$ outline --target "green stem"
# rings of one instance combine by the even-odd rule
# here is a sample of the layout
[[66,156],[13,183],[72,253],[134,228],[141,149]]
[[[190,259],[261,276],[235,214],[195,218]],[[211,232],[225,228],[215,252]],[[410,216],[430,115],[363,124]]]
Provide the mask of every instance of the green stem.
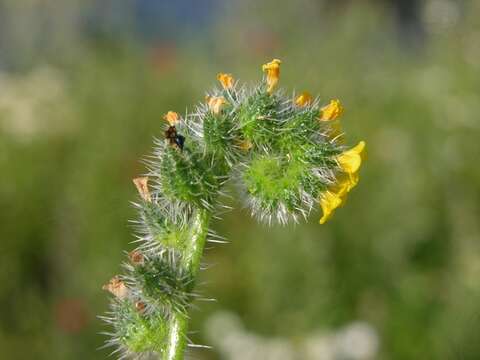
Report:
[[186,247],[184,257],[184,265],[188,270],[191,274],[192,278],[195,279],[197,275],[200,268],[200,264],[207,236],[209,223],[210,222],[211,214],[207,210],[202,209],[198,210],[193,223],[192,228],[192,232],[190,240]]
[[170,326],[168,339],[168,343],[164,360],[183,360],[183,355],[185,350],[186,344],[186,334],[188,327],[188,318],[186,314],[177,312],[172,315],[172,319],[170,321]]
[[[200,264],[207,236],[211,214],[207,211],[202,209],[197,211],[192,227],[191,237],[186,247],[183,259],[183,264],[189,271],[192,279],[196,279],[198,273],[200,268]],[[170,321],[170,326],[168,338],[168,344],[164,359],[167,360],[183,360],[187,339],[186,335],[188,328],[188,315],[182,312],[175,312]],[[195,284],[192,281],[190,291],[192,291]]]

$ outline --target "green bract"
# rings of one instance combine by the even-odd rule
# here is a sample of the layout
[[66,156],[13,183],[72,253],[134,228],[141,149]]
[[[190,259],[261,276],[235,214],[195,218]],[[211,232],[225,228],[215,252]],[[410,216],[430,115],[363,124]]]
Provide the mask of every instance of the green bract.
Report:
[[168,322],[162,314],[143,315],[135,308],[134,304],[127,301],[123,301],[114,307],[116,317],[114,326],[117,331],[118,340],[125,345],[129,353],[135,353],[156,352],[162,355],[165,351]]

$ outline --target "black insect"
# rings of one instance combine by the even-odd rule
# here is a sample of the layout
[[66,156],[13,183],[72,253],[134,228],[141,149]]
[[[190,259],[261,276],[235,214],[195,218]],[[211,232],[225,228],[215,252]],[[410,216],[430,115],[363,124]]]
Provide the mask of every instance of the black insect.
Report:
[[171,124],[165,132],[165,137],[170,145],[176,147],[177,147],[181,150],[183,150],[184,143],[185,141],[185,137],[177,133],[176,127],[172,125]]

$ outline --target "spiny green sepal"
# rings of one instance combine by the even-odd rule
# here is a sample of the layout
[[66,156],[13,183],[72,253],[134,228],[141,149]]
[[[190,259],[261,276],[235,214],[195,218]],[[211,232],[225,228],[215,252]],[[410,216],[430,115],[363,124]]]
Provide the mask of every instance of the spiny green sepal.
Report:
[[169,253],[156,254],[146,257],[142,263],[134,267],[131,275],[132,281],[136,286],[143,300],[149,305],[156,305],[163,308],[167,314],[170,310],[181,311],[185,311],[190,301],[191,294],[187,290],[193,281],[191,274],[182,267],[180,256],[175,252],[167,252]]
[[280,104],[279,99],[275,96],[271,96],[267,93],[260,90],[261,89],[256,89],[251,95],[247,97],[238,109],[238,116],[239,124],[243,137],[257,146],[270,144],[275,139],[274,135],[278,127],[278,119],[277,114]]
[[214,172],[215,168],[205,161],[202,153],[187,150],[181,151],[174,148],[168,148],[160,160],[159,171],[159,176],[162,190],[164,195],[172,201],[178,201],[198,207],[209,208],[213,205],[214,198],[222,184],[222,179]]
[[205,150],[210,153],[216,154],[219,158],[232,153],[232,148],[237,135],[236,127],[230,114],[218,114],[216,115],[211,112],[207,112],[203,119],[203,130],[205,146]]
[[273,221],[267,216],[274,216],[282,222],[287,222],[291,216],[296,217],[306,215],[310,210],[313,204],[313,200],[322,188],[322,184],[316,181],[315,177],[311,175],[309,164],[287,156],[264,155],[253,160],[245,172],[243,177],[246,188],[251,197],[251,205],[255,215],[259,216],[262,220]]
[[183,223],[183,218],[177,217],[176,219],[169,216],[164,208],[152,203],[144,203],[144,206],[139,206],[139,210],[142,221],[141,222],[141,226],[137,226],[142,236],[141,238],[145,241],[144,248],[149,249],[155,248],[181,251],[184,250],[185,244],[188,240],[190,235],[190,230],[187,224]]
[[283,123],[282,135],[278,141],[280,146],[287,151],[292,147],[315,141],[314,137],[317,136],[321,129],[321,125],[318,119],[319,110],[317,106],[313,106],[304,108],[300,108],[293,106],[290,110],[287,118],[284,124]]
[[164,353],[165,350],[169,324],[167,319],[161,314],[156,313],[149,315],[140,313],[130,301],[122,301],[117,305],[116,313],[118,318],[115,326],[117,331],[118,343],[125,348],[125,353],[136,353],[151,352]]

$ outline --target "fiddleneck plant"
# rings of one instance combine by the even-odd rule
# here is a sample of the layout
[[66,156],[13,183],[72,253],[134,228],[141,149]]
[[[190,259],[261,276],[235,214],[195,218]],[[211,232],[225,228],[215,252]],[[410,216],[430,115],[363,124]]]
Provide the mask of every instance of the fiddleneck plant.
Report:
[[348,193],[358,182],[358,175],[365,147],[364,141],[350,149],[345,148],[339,119],[344,109],[337,99],[322,106],[320,100],[305,92],[297,96],[288,96],[276,89],[279,81],[281,60],[275,59],[262,67],[265,74],[263,81],[254,87],[240,86],[230,74],[219,73],[217,78],[221,86],[208,93],[204,103],[198,105],[195,112],[182,116],[170,110],[164,117],[164,139],[156,140],[153,155],[147,159],[148,174],[133,180],[140,196],[138,202],[134,204],[138,211],[136,226],[138,247],[130,253],[124,265],[125,274],[113,277],[103,288],[113,294],[110,312],[104,318],[113,329],[106,344],[114,347],[120,358],[148,358],[152,356],[166,360],[183,360],[186,346],[193,346],[187,336],[190,305],[198,296],[194,291],[205,243],[222,241],[209,228],[209,221],[219,212],[225,183],[232,178],[240,185],[253,215],[263,222],[284,224],[306,218],[318,202],[322,210],[321,224],[325,223],[337,208],[343,204]]

